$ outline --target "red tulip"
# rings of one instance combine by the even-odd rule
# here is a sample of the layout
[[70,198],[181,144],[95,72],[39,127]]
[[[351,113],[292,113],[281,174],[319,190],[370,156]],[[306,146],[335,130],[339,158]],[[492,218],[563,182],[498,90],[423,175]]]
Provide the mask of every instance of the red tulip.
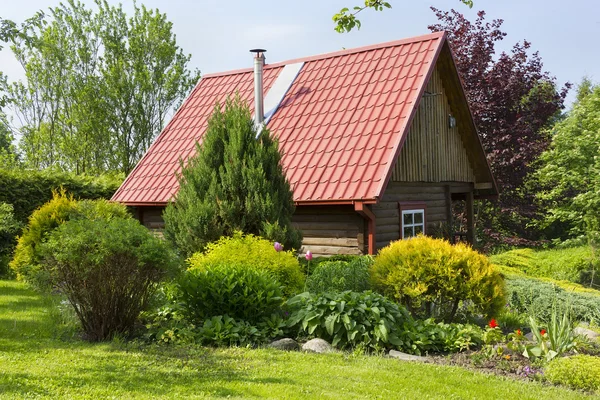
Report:
[[498,325],[495,319],[491,319],[491,320],[488,325],[489,325],[489,327],[493,329],[494,328],[498,327]]

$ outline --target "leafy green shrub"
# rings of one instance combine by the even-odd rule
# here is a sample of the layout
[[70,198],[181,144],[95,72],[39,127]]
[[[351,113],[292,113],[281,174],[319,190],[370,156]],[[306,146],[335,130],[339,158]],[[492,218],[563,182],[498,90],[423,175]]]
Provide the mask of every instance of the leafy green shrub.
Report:
[[106,340],[117,334],[126,334],[130,333],[139,314],[147,305],[158,283],[177,268],[177,262],[173,252],[169,249],[164,241],[154,236],[134,219],[113,218],[92,220],[86,219],[77,219],[66,222],[50,233],[48,240],[39,245],[39,253],[42,258],[42,264],[51,284],[65,294],[76,312],[87,338],[92,341]]
[[471,249],[468,245],[463,244],[451,245],[448,241],[421,236],[394,242],[380,251],[371,269],[372,284],[376,290],[397,300],[406,306],[414,315],[428,317],[443,318],[451,322],[461,306],[470,313],[481,313],[488,317],[497,314],[504,305],[504,281],[485,256]]
[[412,319],[405,309],[379,294],[367,291],[360,293],[349,291],[338,293],[324,293],[316,295],[307,292],[298,295],[288,300],[287,304],[291,312],[288,325],[308,334],[330,341],[333,346],[342,348],[349,347],[363,346],[368,349],[377,350],[394,347],[401,348],[408,348],[410,344],[404,334],[412,325]]
[[517,269],[526,275],[536,277],[544,277],[559,280],[565,280],[591,287],[600,287],[600,273],[593,273],[599,269],[594,258],[590,246],[579,246],[566,248],[536,251],[531,249],[521,249],[513,250],[495,255],[490,257],[491,262],[495,264]]
[[564,308],[568,306],[568,310],[574,320],[587,322],[591,324],[596,324],[600,323],[600,291],[597,296],[591,292],[581,292],[568,291],[552,283],[533,278],[513,276],[508,276],[506,280],[507,294],[507,301],[510,308],[520,313],[527,313],[534,316],[539,320],[548,322],[551,320],[552,310],[554,304]]
[[0,168],[0,201],[13,205],[15,219],[24,225],[32,212],[51,200],[53,196],[53,191],[57,191],[62,187],[76,199],[110,199],[125,178],[122,174],[93,176],[78,175],[64,172],[48,170],[41,171],[14,169],[8,170]]
[[146,340],[162,343],[187,344],[201,344],[215,346],[228,346],[235,345],[242,346],[263,344],[275,338],[283,336],[283,330],[286,326],[285,322],[282,317],[274,314],[254,324],[239,319],[237,320],[226,315],[219,315],[208,318],[199,324],[190,322],[183,307],[176,303],[172,303],[153,312],[149,312],[144,315],[147,331],[145,335]]
[[[198,342],[204,345],[219,346],[253,346],[265,343],[272,339],[281,335],[282,331],[279,327],[284,325],[283,321],[277,318],[265,320],[255,325],[243,320],[236,320],[227,316],[216,316],[206,320],[198,331],[196,338]],[[271,321],[278,329],[273,329],[268,325]]]
[[0,277],[8,276],[11,270],[8,267],[16,242],[16,233],[21,229],[21,224],[15,220],[13,212],[13,206],[10,204],[0,203]]
[[188,259],[191,271],[203,271],[214,266],[223,265],[233,265],[258,271],[269,271],[283,287],[283,295],[290,296],[296,294],[301,290],[304,284],[304,277],[298,260],[291,251],[285,251],[277,252],[274,247],[274,243],[267,240],[250,234],[245,236],[240,232],[235,232],[233,237],[222,237],[216,242],[208,244],[205,253],[197,253]]
[[432,319],[428,319],[423,321],[419,320],[415,321],[415,326],[411,335],[412,343],[410,351],[419,354],[433,352],[460,352],[473,349],[481,346],[484,341],[484,330],[476,325],[468,324],[461,324],[453,323],[449,324],[441,322],[437,323]]
[[126,207],[117,203],[112,203],[105,200],[85,200],[77,201],[63,190],[59,192],[54,192],[52,200],[35,210],[29,219],[29,223],[24,229],[18,240],[13,259],[9,264],[19,279],[23,279],[34,286],[40,288],[48,288],[48,274],[41,264],[41,257],[39,253],[39,247],[45,240],[48,234],[66,221],[74,219],[91,219],[130,218]]
[[600,392],[600,357],[596,357],[587,355],[576,355],[571,357],[557,358],[550,362],[545,371],[545,376],[548,381],[556,384],[565,385],[575,389]]
[[221,264],[200,269],[190,269],[183,275],[179,281],[176,301],[182,304],[189,320],[193,323],[197,324],[208,318],[220,315],[226,315],[233,318],[255,323],[278,311],[283,302],[281,287],[278,282],[268,271],[251,269],[234,264]]
[[254,234],[283,243],[287,249],[298,249],[301,244],[301,232],[292,226],[291,218],[295,208],[289,183],[283,171],[277,141],[266,127],[258,133],[248,107],[240,98],[227,99],[223,112],[220,105],[216,105],[203,138],[202,144],[197,146],[196,156],[191,158],[183,169],[179,181],[180,188],[175,202],[170,203],[164,211],[165,237],[175,245],[186,257],[203,250],[207,244],[225,236],[232,236],[236,230]]
[[327,261],[319,263],[313,270],[311,275],[307,279],[307,289],[311,292],[316,293],[320,293],[328,291],[342,291],[349,290],[357,292],[369,290],[370,286],[369,268],[373,261],[372,257],[367,256],[354,257],[347,261]]

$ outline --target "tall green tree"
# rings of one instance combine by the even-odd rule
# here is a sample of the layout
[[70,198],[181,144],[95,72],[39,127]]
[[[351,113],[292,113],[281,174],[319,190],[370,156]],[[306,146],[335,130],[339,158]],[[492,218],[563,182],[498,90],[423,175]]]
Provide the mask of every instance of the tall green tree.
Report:
[[204,250],[207,243],[217,240],[222,236],[231,236],[237,231],[259,235],[271,240],[282,242],[288,249],[301,247],[301,233],[291,226],[291,218],[295,209],[291,190],[281,165],[277,142],[266,127],[257,133],[249,108],[237,97],[226,101],[223,111],[218,103],[211,117],[201,145],[197,145],[197,153],[183,169],[179,180],[180,188],[175,201],[167,206],[163,215],[165,222],[165,236],[186,256]]
[[576,101],[564,120],[558,122],[552,130],[552,140],[550,148],[540,156],[541,167],[535,176],[543,188],[538,194],[538,198],[547,208],[545,220],[546,225],[558,224],[564,231],[563,239],[587,234],[594,236],[600,235],[600,85],[593,85],[586,78],[579,87]]
[[8,41],[15,56],[23,68],[26,78],[7,87],[6,99],[16,117],[21,137],[20,148],[26,166],[34,168],[56,168],[79,173],[95,173],[107,171],[120,171],[128,174],[163,127],[168,116],[195,84],[198,74],[187,69],[190,58],[177,46],[172,27],[165,14],[134,4],[133,16],[128,17],[121,6],[110,6],[106,0],[95,0],[97,8],[93,10],[74,0],[68,1],[48,10],[48,15],[40,13],[19,26],[9,21],[0,21],[0,39]]

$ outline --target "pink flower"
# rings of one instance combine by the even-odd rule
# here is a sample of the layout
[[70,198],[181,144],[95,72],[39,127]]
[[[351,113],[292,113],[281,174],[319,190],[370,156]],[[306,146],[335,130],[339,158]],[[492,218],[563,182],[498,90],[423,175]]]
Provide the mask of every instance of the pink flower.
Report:
[[275,242],[274,245],[274,249],[278,252],[282,251],[283,249],[283,247],[281,243],[277,242]]
[[307,261],[311,261],[313,257],[311,251],[307,251],[305,255],[305,257]]

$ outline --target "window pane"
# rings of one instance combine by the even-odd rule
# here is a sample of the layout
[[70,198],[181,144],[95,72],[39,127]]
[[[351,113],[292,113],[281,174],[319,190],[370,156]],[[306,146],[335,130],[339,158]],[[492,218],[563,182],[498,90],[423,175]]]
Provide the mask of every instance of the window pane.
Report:
[[422,224],[423,222],[423,216],[424,218],[423,212],[416,212],[414,215],[414,223],[417,224]]
[[407,213],[403,215],[403,224],[407,225],[409,224],[413,224],[413,214],[409,213]]
[[415,236],[419,234],[423,233],[423,225],[416,225],[414,228]]
[[413,228],[411,227],[405,227],[403,231],[404,233],[404,238],[408,238],[414,236],[413,232]]

